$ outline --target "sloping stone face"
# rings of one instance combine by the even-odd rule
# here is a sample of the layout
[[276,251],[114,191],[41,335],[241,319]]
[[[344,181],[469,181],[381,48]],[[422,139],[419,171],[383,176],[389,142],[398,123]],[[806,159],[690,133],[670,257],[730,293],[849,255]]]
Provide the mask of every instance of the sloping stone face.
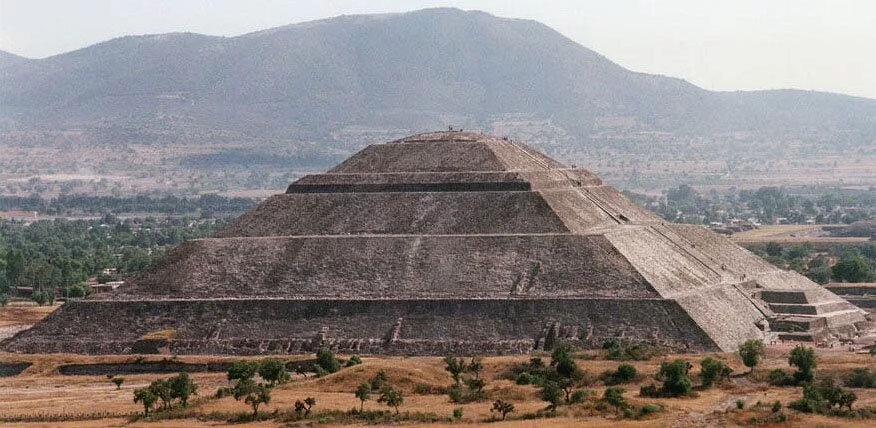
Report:
[[[745,339],[771,337],[767,325],[818,328],[808,336],[818,341],[854,337],[865,323],[864,312],[798,274],[782,271],[703,227],[667,224],[584,169],[570,168],[522,144],[475,133],[435,131],[368,147],[327,172],[306,176],[208,238],[185,243],[110,294],[66,304],[47,319],[2,345],[9,351],[104,353],[148,352],[249,354],[309,352],[324,346],[343,352],[437,355],[451,353],[526,352],[566,341],[582,346],[599,346],[604,339],[617,338],[650,342],[679,351],[734,350]],[[173,328],[178,334],[164,344],[142,338],[148,333]]]

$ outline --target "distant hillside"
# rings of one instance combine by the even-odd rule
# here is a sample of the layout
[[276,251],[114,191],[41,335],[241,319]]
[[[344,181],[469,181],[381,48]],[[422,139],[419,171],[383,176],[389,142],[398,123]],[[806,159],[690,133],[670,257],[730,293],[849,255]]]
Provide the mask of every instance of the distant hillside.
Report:
[[223,129],[256,137],[329,139],[332,132],[357,127],[414,130],[456,125],[489,129],[495,121],[517,116],[547,121],[577,139],[587,138],[597,126],[621,122],[628,131],[650,130],[702,134],[727,131],[848,130],[876,136],[876,100],[802,91],[710,92],[679,79],[631,72],[536,21],[498,18],[485,13],[446,9],[429,9],[404,14],[348,16],[286,26],[230,38],[184,33],[123,37],[45,59],[27,60],[4,53],[0,57],[0,124],[5,127],[44,129],[122,124],[131,132],[147,129]]
[[12,65],[18,64],[22,62],[28,61],[28,59],[5,51],[0,50],[0,68],[3,68]]

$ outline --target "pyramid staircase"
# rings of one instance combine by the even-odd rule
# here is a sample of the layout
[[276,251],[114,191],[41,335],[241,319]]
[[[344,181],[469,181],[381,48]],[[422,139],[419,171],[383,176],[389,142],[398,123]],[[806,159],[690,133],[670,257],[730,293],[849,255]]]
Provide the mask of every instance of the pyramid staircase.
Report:
[[781,290],[760,290],[756,295],[767,309],[766,313],[769,327],[777,339],[784,340],[810,342],[821,344],[831,343],[834,339],[850,341],[854,338],[856,331],[852,326],[863,328],[872,326],[872,322],[867,320],[855,306],[841,299],[835,299],[833,295],[822,293],[819,289],[797,290],[793,289]]

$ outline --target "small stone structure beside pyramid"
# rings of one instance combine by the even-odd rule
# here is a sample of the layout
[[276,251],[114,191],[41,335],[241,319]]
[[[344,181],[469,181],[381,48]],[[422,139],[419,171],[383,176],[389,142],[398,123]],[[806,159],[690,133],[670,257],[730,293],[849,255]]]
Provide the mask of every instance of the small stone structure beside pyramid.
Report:
[[669,223],[636,204],[586,170],[570,168],[522,144],[473,132],[431,132],[367,147],[328,172],[304,177],[208,238],[186,242],[113,293],[92,299],[71,301],[32,328],[9,339],[2,347],[13,352],[244,354],[311,352],[323,346],[347,353],[438,355],[457,353],[524,353],[565,341],[581,347],[597,347],[610,338],[652,343],[678,351],[731,351],[746,339],[775,337],[823,343],[854,339],[871,328],[865,312],[800,275],[779,269],[704,227]]

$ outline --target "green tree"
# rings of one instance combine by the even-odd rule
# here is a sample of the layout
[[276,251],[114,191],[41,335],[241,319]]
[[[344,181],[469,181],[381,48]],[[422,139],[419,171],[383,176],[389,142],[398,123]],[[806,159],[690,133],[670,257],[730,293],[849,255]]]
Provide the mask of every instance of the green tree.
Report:
[[383,403],[390,407],[395,408],[397,414],[399,414],[399,406],[403,403],[404,399],[403,394],[399,391],[395,389],[390,385],[384,385],[381,389],[379,398],[376,400],[380,403]]
[[607,403],[615,408],[615,414],[617,414],[620,409],[626,407],[627,403],[625,397],[623,396],[624,392],[624,389],[617,387],[609,387],[604,391],[603,400]]
[[839,407],[847,407],[849,411],[852,411],[852,407],[853,403],[857,400],[857,395],[852,391],[845,391],[839,396],[838,403]]
[[193,395],[197,393],[198,386],[193,381],[191,377],[185,371],[170,379],[169,378],[170,395],[172,399],[179,399],[182,406],[186,408],[189,398]]
[[548,402],[547,409],[553,412],[562,403],[563,397],[563,392],[557,384],[557,382],[545,381],[540,392],[540,396],[542,400]]
[[294,405],[296,414],[300,417],[308,417],[311,411],[311,409],[316,403],[316,399],[312,397],[307,397],[302,401],[297,399]]
[[287,370],[283,361],[275,358],[266,358],[259,363],[258,373],[260,377],[266,381],[272,386],[284,383],[290,380],[291,376]]
[[451,356],[444,357],[445,367],[445,371],[449,372],[456,386],[459,386],[461,381],[461,375],[467,370],[467,366],[464,359],[460,358],[456,358]]
[[121,385],[124,383],[125,379],[122,377],[116,376],[111,379],[111,382],[116,385],[117,389],[120,389]]
[[871,265],[865,258],[858,254],[850,254],[841,258],[832,268],[832,275],[835,280],[845,282],[865,282],[873,279],[873,270]]
[[789,358],[789,364],[797,368],[797,370],[793,375],[795,380],[799,383],[806,383],[811,382],[814,378],[814,371],[817,366],[817,357],[813,348],[801,345],[797,345],[791,352]]
[[799,245],[795,245],[791,247],[787,251],[787,258],[792,259],[799,259],[804,258],[812,252],[813,248],[811,244],[806,243]]
[[11,250],[6,253],[6,266],[5,270],[7,279],[10,286],[18,286],[25,270],[25,261],[24,254],[18,250]]
[[261,383],[257,383],[250,378],[239,379],[232,391],[234,398],[239,401],[243,399],[245,403],[251,406],[253,410],[253,418],[258,417],[258,407],[262,404],[267,404],[271,401],[270,388],[265,384]]
[[360,400],[360,414],[364,409],[364,402],[370,399],[371,393],[371,386],[368,382],[364,382],[358,386],[355,392],[356,398]]
[[817,266],[813,267],[810,265],[809,269],[806,273],[806,276],[811,280],[820,284],[825,284],[831,281],[833,273],[833,269],[828,266]]
[[501,414],[501,420],[505,420],[507,414],[515,411],[514,405],[512,403],[504,401],[500,399],[493,402],[493,406],[492,407],[491,412],[496,412]]
[[134,389],[134,403],[142,403],[144,407],[144,415],[148,417],[150,410],[157,400],[158,398],[151,390],[149,387]]
[[781,245],[775,242],[770,242],[765,246],[764,250],[769,256],[776,257],[782,257],[783,249]]
[[571,378],[578,370],[577,366],[573,359],[571,346],[565,343],[561,343],[553,350],[551,358],[551,365],[555,367],[558,375],[567,378]]
[[749,373],[753,372],[754,367],[758,364],[765,354],[765,347],[763,341],[759,339],[749,339],[740,346],[738,350],[738,353],[744,365],[750,369]]

